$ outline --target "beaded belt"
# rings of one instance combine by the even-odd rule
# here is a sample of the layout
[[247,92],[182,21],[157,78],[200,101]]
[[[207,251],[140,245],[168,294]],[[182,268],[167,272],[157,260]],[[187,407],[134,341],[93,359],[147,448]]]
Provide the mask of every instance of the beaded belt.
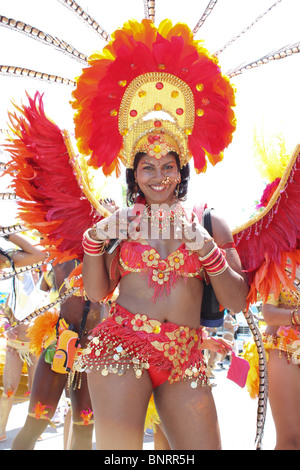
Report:
[[202,341],[206,334],[204,328],[192,329],[169,322],[162,323],[143,314],[133,314],[118,304],[114,304],[107,319],[94,329],[89,343],[78,360],[76,368],[86,368],[87,372],[95,368],[105,376],[111,373],[122,375],[132,366],[137,378],[141,377],[144,370],[150,370],[152,366],[159,371],[168,371],[168,382],[189,381],[194,389],[199,385],[205,385],[209,383],[206,373],[206,365],[204,361],[201,347]]

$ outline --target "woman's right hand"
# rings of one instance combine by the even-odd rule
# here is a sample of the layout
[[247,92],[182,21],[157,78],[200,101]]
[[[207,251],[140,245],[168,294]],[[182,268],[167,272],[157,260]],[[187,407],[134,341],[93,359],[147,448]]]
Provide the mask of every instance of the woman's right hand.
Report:
[[116,210],[109,216],[99,221],[91,231],[90,235],[94,238],[99,240],[116,239],[126,239],[130,237],[134,239],[137,239],[139,235],[139,220],[140,216],[133,213],[133,208],[116,208]]

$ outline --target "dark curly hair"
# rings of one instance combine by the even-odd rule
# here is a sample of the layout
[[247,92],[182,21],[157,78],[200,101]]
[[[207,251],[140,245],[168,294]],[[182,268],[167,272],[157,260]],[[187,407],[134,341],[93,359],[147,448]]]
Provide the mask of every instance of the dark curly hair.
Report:
[[[140,152],[136,154],[134,162],[134,169],[126,169],[126,179],[127,187],[126,198],[126,202],[128,206],[134,203],[137,196],[144,197],[144,195],[136,183],[134,174],[137,168],[138,164],[140,160],[146,153]],[[178,199],[183,202],[186,199],[188,187],[188,181],[190,177],[190,169],[189,164],[185,165],[180,170],[180,160],[178,154],[172,151],[169,153],[174,156],[176,160],[177,166],[180,172],[181,177],[181,181],[178,187]]]

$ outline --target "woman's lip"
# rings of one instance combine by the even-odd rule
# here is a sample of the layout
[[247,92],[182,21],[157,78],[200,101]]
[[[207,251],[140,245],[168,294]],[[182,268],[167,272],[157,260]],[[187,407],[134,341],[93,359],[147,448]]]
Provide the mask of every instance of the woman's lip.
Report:
[[150,185],[150,187],[153,191],[160,192],[161,192],[166,189],[166,186],[164,185]]

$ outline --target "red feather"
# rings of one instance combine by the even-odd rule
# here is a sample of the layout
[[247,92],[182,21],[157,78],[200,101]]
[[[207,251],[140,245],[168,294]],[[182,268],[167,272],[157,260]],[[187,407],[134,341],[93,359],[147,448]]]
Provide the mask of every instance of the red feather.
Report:
[[100,218],[83,193],[74,174],[62,131],[45,115],[42,97],[37,91],[33,100],[28,95],[29,105],[17,108],[21,115],[9,114],[11,125],[14,135],[6,146],[11,158],[10,165],[7,172],[12,178],[12,185],[17,196],[23,200],[18,203],[20,217],[28,227],[38,230],[44,236],[43,245],[50,249],[51,255],[59,262],[76,258],[80,259],[84,256],[81,242],[84,231],[93,225]]
[[291,263],[292,271],[295,272],[296,265],[300,263],[300,145],[294,153],[284,173],[267,206],[245,225],[234,230],[233,234],[237,249],[243,265],[248,274],[251,288],[249,298],[249,302],[254,303],[257,299],[258,292],[265,302],[270,293],[279,294],[282,284],[292,289],[292,281],[285,270],[287,263]]
[[[162,66],[164,73],[176,76],[186,82],[193,94],[195,107],[195,123],[192,133],[189,137],[189,149],[193,155],[196,172],[206,171],[206,154],[213,165],[222,159],[222,153],[231,141],[236,125],[233,109],[235,105],[234,90],[227,78],[222,75],[217,60],[209,54],[200,42],[194,40],[190,29],[182,23],[172,26],[169,21],[163,22],[157,29],[151,20],[144,20],[140,23],[131,20],[113,34],[113,40],[103,49],[102,53],[94,54],[89,61],[90,67],[84,69],[82,74],[77,80],[77,87],[73,93],[74,100],[72,105],[76,112],[74,121],[77,142],[82,154],[90,156],[89,164],[97,168],[102,167],[105,174],[109,174],[120,158],[122,151],[122,138],[119,133],[118,122],[118,115],[125,90],[135,78],[149,72],[160,72]],[[199,85],[203,85],[203,90],[199,93]]]

